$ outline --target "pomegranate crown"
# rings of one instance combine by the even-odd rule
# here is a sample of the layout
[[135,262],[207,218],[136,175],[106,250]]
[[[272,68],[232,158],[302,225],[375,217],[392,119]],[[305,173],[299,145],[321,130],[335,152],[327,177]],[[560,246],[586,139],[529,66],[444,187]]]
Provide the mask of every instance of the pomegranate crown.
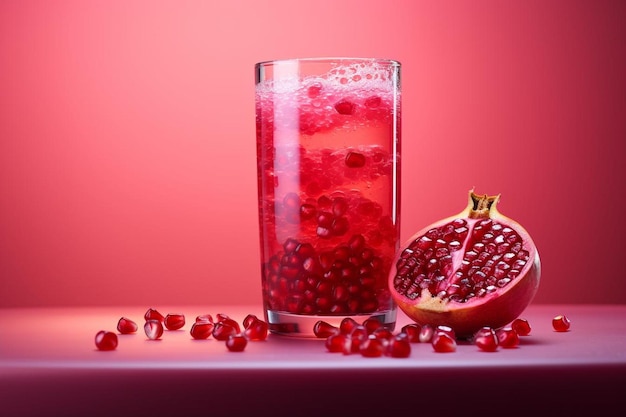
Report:
[[490,217],[491,213],[497,212],[496,206],[499,199],[500,198],[500,194],[494,196],[490,196],[486,194],[480,195],[475,193],[473,189],[469,193],[469,214],[468,214],[470,218],[485,218]]

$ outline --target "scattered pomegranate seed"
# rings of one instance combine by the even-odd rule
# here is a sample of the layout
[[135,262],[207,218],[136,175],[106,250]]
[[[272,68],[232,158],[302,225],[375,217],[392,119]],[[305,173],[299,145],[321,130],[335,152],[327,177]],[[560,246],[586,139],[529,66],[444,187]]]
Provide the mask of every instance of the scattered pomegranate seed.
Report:
[[435,330],[432,325],[431,325],[426,324],[421,327],[419,335],[419,341],[422,343],[431,343]]
[[244,319],[242,322],[244,329],[246,329],[248,328],[250,324],[259,319],[256,315],[252,314],[248,314]]
[[407,333],[400,333],[396,335],[389,341],[386,353],[387,356],[398,358],[404,358],[409,357],[411,352],[410,339]]
[[236,333],[240,333],[241,329],[239,323],[235,320],[224,314],[218,314],[216,315],[217,323],[227,324],[225,325],[227,325],[233,328],[234,328]]
[[388,329],[384,327],[380,327],[373,332],[371,333],[379,339],[383,339],[388,341],[391,340],[394,336],[393,332]]
[[268,323],[255,317],[252,320],[247,322],[247,326],[244,331],[243,335],[248,339],[252,341],[262,341],[267,339],[269,330],[269,326]]
[[151,319],[157,320],[161,322],[163,322],[165,318],[162,314],[155,309],[151,308],[149,308],[146,312],[144,316],[145,321],[149,320],[153,320]]
[[102,330],[96,333],[95,339],[95,343],[98,350],[106,351],[115,350],[118,344],[118,339],[117,335],[113,332]]
[[185,316],[182,314],[167,314],[167,315],[164,320],[164,324],[167,329],[170,330],[177,330],[182,328],[185,324]]
[[133,321],[127,318],[123,317],[121,317],[118,322],[117,326],[117,330],[122,334],[126,334],[135,333],[138,329],[138,325]]
[[495,332],[492,328],[488,327],[483,327],[476,332],[473,339],[476,346],[481,350],[487,352],[495,352],[498,347],[498,339]]
[[362,356],[367,357],[379,357],[383,355],[385,351],[386,347],[385,341],[378,338],[372,334],[367,336],[367,338],[363,339],[359,347],[359,351]]
[[416,343],[420,342],[419,337],[421,329],[421,328],[422,327],[415,323],[411,323],[406,325],[402,327],[401,332],[401,334],[405,334],[407,337],[409,342],[412,343]]
[[499,345],[504,348],[516,348],[519,344],[519,337],[516,331],[511,327],[506,327],[499,329],[496,333],[498,339]]
[[348,349],[343,353],[347,354],[359,352],[362,341],[368,337],[368,333],[366,327],[363,325],[357,325],[348,336],[349,342],[347,345]]
[[154,319],[150,319],[145,322],[144,326],[144,330],[146,335],[150,340],[154,340],[158,339],[162,336],[164,328],[160,320]]
[[369,318],[364,320],[362,324],[366,329],[368,334],[371,334],[378,329],[382,328],[383,324],[377,319],[373,318]]
[[569,330],[570,328],[570,320],[564,315],[557,315],[559,316],[555,316],[552,320],[552,325],[555,331],[560,332],[565,332]]
[[354,109],[354,105],[353,103],[345,99],[340,101],[335,104],[335,109],[339,114],[346,115],[350,115],[352,114]]
[[326,338],[325,345],[329,352],[338,353],[342,353],[346,351],[346,350],[350,351],[349,343],[350,345],[350,340],[348,335],[341,333],[336,333]]
[[319,338],[327,338],[330,336],[339,332],[339,328],[319,319],[315,324],[313,328],[314,335]]
[[236,328],[231,325],[225,321],[214,323],[214,327],[212,332],[212,336],[217,340],[224,341],[228,339],[232,335],[239,333]]
[[512,329],[516,331],[516,333],[520,336],[525,336],[529,335],[531,331],[531,327],[529,323],[526,319],[516,318],[511,324]]
[[370,108],[374,108],[379,107],[382,101],[382,99],[378,96],[371,96],[366,99],[364,103],[366,107]]
[[197,321],[192,324],[190,331],[191,336],[195,339],[206,339],[211,336],[214,328],[214,323],[207,321]]
[[454,331],[451,327],[443,325],[440,325],[435,328],[435,333],[445,333],[455,340],[456,338],[455,332]]
[[212,323],[214,322],[213,318],[211,314],[204,314],[202,315],[198,315],[195,320],[195,322],[208,322]]
[[442,332],[436,332],[433,336],[431,344],[435,352],[442,353],[456,352],[456,347],[457,345],[455,339],[451,337],[448,333]]
[[360,324],[353,319],[354,318],[346,317],[340,323],[340,327],[339,325],[340,332],[347,335],[351,333],[353,329],[359,325]]
[[244,350],[247,344],[248,340],[244,335],[240,334],[236,334],[234,335],[230,335],[226,341],[226,346],[229,351],[234,352],[240,352]]

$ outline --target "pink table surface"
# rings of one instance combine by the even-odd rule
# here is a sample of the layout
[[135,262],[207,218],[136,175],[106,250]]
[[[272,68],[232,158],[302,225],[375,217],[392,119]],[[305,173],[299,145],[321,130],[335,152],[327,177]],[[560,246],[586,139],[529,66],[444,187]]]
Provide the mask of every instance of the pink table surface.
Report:
[[[190,324],[199,313],[224,313],[241,322],[248,312],[263,317],[259,306],[226,306],[148,306],[93,308],[48,308],[0,309],[0,416],[58,415],[69,416],[119,415],[294,415],[371,415],[375,412],[423,412],[445,414],[491,415],[489,409],[506,410],[502,415],[526,415],[547,412],[579,412],[584,409],[597,411],[623,405],[626,386],[626,305],[531,305],[521,316],[529,320],[533,330],[516,349],[502,349],[492,353],[482,352],[469,343],[461,343],[455,353],[434,353],[430,344],[413,344],[410,358],[368,358],[326,352],[323,340],[290,338],[271,334],[265,342],[250,342],[243,353],[228,352],[224,343],[213,339],[193,340],[189,334]],[[148,307],[154,307],[164,314],[178,312],[185,314],[188,322],[182,330],[165,332],[161,340],[148,340],[142,330],[143,316]],[[93,336],[101,329],[114,330],[121,315],[135,320],[141,327],[136,334],[120,335],[116,351],[97,351]],[[558,333],[552,330],[551,318],[558,314],[566,314],[573,322],[570,332]],[[400,312],[397,329],[411,321]]]

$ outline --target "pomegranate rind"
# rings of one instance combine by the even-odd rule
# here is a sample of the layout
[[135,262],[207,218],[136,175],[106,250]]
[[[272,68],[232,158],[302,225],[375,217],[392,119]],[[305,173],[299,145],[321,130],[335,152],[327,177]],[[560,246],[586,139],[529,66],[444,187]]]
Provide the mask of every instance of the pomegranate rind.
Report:
[[[444,325],[451,327],[459,338],[469,338],[481,328],[487,326],[497,330],[521,315],[535,296],[539,287],[541,272],[541,264],[538,251],[529,233],[517,222],[499,213],[496,206],[500,195],[491,197],[476,195],[471,189],[469,197],[469,203],[465,210],[458,214],[438,221],[422,229],[405,241],[395,256],[389,276],[389,289],[398,306],[404,313],[418,324],[435,326]],[[475,297],[463,303],[444,300],[423,289],[421,295],[413,300],[399,293],[394,287],[394,279],[397,273],[396,266],[404,250],[429,230],[443,226],[457,219],[464,219],[473,227],[477,221],[488,217],[495,221],[506,225],[516,231],[522,239],[524,250],[528,251],[529,260],[520,271],[519,275],[505,286],[483,297]],[[490,200],[489,206],[476,207],[476,199]],[[457,267],[445,278],[450,279]]]

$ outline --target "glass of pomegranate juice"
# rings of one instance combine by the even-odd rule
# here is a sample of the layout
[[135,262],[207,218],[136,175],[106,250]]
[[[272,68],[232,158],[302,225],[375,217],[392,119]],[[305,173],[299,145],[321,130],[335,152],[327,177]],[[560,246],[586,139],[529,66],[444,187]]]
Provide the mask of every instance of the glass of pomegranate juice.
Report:
[[345,317],[352,317],[357,323],[373,316],[393,331],[396,319],[396,308],[388,289],[388,275],[399,241],[400,163],[400,64],[392,60],[355,58],[309,58],[256,63],[256,122],[262,290],[265,316],[272,333],[314,338],[313,326],[319,319],[338,326]]

